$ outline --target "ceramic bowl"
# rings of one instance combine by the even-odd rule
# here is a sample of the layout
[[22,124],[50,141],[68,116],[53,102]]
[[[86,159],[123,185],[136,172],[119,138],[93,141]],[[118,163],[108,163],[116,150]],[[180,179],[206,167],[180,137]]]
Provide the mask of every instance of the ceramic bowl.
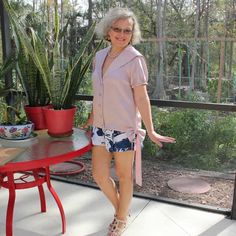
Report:
[[5,125],[1,124],[0,127],[0,138],[4,139],[15,140],[20,140],[30,138],[34,130],[34,124],[29,122],[29,123],[21,125]]

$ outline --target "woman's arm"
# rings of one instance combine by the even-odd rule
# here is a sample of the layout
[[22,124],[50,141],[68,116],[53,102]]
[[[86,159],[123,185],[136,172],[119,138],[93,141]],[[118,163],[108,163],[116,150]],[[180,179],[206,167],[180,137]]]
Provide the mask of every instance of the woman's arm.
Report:
[[151,111],[151,107],[149,97],[147,92],[146,85],[139,85],[141,86],[136,86],[133,88],[134,92],[134,94],[135,102],[141,115],[143,121],[147,131],[148,135],[152,141],[161,147],[163,146],[162,142],[171,143],[175,143],[175,138],[170,137],[161,135],[156,133],[153,126],[152,115]]

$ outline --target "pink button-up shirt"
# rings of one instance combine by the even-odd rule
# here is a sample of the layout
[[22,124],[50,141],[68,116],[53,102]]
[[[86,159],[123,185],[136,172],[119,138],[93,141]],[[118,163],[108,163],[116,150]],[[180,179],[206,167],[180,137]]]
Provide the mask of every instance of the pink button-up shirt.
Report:
[[[115,58],[102,77],[102,66],[107,55],[110,49],[110,46],[96,53],[93,73],[92,77],[93,81],[93,116],[94,118],[93,125],[105,129],[109,129],[126,132],[130,133],[130,141],[136,133],[140,139],[144,138],[145,134],[141,128],[141,117],[134,100],[133,88],[136,86],[147,84],[148,78],[148,72],[144,57],[132,46],[128,45],[117,58]],[[140,143],[139,141],[135,152],[140,152],[137,148],[140,149]],[[140,170],[136,170],[136,172],[140,172]]]

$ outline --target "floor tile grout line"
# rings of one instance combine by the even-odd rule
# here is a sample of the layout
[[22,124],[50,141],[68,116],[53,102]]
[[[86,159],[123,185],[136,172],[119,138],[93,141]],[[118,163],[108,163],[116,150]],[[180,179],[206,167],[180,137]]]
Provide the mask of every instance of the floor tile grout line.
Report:
[[129,227],[136,219],[142,212],[149,204],[151,201],[152,200],[148,200],[148,201],[144,206],[139,212],[133,219],[133,220],[128,223],[128,225],[125,230],[126,231]]
[[167,214],[161,209],[160,208],[161,213],[167,217],[169,219],[177,226],[184,231],[187,235],[191,236],[195,236],[193,235],[192,234],[185,230],[186,229],[181,226],[182,225],[177,224],[177,222],[176,221],[171,218],[173,217],[171,217]]

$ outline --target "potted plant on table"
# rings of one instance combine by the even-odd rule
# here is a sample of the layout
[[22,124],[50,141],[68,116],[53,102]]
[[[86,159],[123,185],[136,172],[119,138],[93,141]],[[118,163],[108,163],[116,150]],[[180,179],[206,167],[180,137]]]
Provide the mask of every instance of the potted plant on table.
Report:
[[35,129],[38,130],[47,129],[45,118],[43,112],[43,108],[51,107],[50,102],[50,98],[48,93],[41,75],[38,69],[33,62],[31,58],[24,56],[21,49],[18,54],[18,65],[17,70],[27,98],[28,104],[24,106],[25,112],[28,119],[32,121],[35,125]]
[[95,24],[90,28],[85,36],[81,41],[79,50],[73,58],[65,58],[62,53],[59,40],[59,24],[58,5],[57,0],[54,0],[54,11],[52,11],[54,21],[53,22],[53,29],[51,35],[51,41],[48,41],[47,48],[43,43],[36,33],[35,36],[37,43],[37,47],[33,47],[28,35],[20,24],[15,13],[7,1],[4,1],[4,5],[9,14],[11,23],[14,28],[23,50],[24,56],[31,58],[34,64],[38,69],[46,87],[51,100],[52,108],[44,110],[48,131],[49,134],[53,136],[63,136],[70,135],[72,132],[75,111],[76,109],[74,105],[75,100],[75,96],[78,91],[82,81],[85,77],[86,73],[90,67],[91,62],[97,49],[99,48],[101,43],[88,55],[86,49],[93,38]]
[[[24,50],[19,42],[17,50],[18,50],[17,57],[17,65],[18,73],[26,95],[28,103],[25,107],[25,111],[28,118],[30,120],[35,124],[35,129],[38,130],[45,129],[47,128],[45,119],[43,113],[43,108],[50,107],[50,98],[44,82],[39,70],[36,66],[31,57],[25,55]],[[37,47],[38,43],[37,37],[34,36],[35,32],[32,27],[32,24],[38,28],[43,27],[32,23],[33,19],[33,17],[30,18],[31,25],[26,25],[25,29],[31,42],[32,47],[35,48]],[[43,39],[45,35],[42,30],[37,30],[38,38]],[[45,44],[45,41],[39,41],[41,42]]]
[[[31,122],[27,120],[26,116],[22,115],[16,104],[13,105],[15,106],[10,106],[6,103],[1,101],[0,104],[0,111],[2,115],[2,117],[0,125],[0,138],[5,139],[16,140],[20,140],[30,138],[32,133],[33,133],[34,128],[34,124]],[[0,89],[0,96],[2,95]]]
[[[32,121],[35,125],[35,130],[47,129],[46,122],[43,113],[43,108],[50,107],[50,98],[40,72],[33,61],[31,57],[27,56],[24,52],[23,46],[20,42],[15,31],[16,27],[12,27],[12,32],[15,44],[16,60],[16,65],[17,73],[19,77],[27,99],[27,103],[24,107],[27,118]],[[37,39],[39,38],[41,39],[40,43],[43,43],[46,47],[46,26],[35,13],[29,13],[22,16],[18,16],[18,20],[19,24],[26,33],[28,37],[33,48],[37,47],[39,43]],[[36,33],[38,37],[34,37]]]
[[[24,115],[22,115],[21,110],[21,104],[23,96],[23,94],[22,93],[11,88],[12,89],[5,89],[3,83],[2,84],[2,79],[5,73],[11,67],[7,68],[5,63],[0,69],[0,112],[1,116],[0,129],[0,138],[4,139],[17,140],[26,139],[30,137],[34,129],[34,125],[33,123],[28,121]],[[10,96],[8,95],[14,96],[14,102],[12,105],[8,105],[4,100],[6,96]]]

